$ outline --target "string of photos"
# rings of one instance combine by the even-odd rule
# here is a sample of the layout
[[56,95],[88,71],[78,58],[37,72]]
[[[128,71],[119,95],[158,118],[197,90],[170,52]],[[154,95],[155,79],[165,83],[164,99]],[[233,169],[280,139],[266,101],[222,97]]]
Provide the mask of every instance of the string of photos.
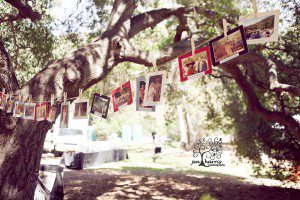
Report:
[[[196,48],[194,39],[191,37],[191,51],[184,54],[178,57],[178,64],[180,77],[180,81],[183,82],[210,74],[213,72],[213,66],[217,66],[244,54],[248,52],[248,44],[255,44],[278,41],[279,10],[276,10],[258,13],[256,1],[252,0],[254,12],[252,15],[240,17],[238,27],[228,30],[227,20],[223,18],[223,34],[218,36],[203,43]],[[74,105],[73,110],[73,119],[87,119],[89,112],[102,118],[106,119],[107,117],[111,99],[112,97],[113,109],[115,113],[122,108],[133,103],[133,98],[130,80],[113,91],[110,97],[96,93],[94,95],[91,107],[89,111],[89,101],[86,99],[82,99],[82,89],[79,90],[79,96],[72,105]],[[57,107],[54,106],[54,95],[51,95],[50,102],[44,101],[42,96],[38,102],[33,102],[31,96],[27,99],[22,99],[20,95],[15,99],[12,92],[6,94],[4,89],[0,94],[0,109],[12,114],[16,117],[32,120],[36,122],[47,121],[54,123],[57,115]],[[156,60],[153,63],[154,72],[145,74],[145,77],[141,76],[136,79],[136,111],[140,111],[155,112],[157,105],[161,105],[163,101],[164,88],[166,79],[166,71],[157,71]],[[68,128],[70,108],[70,99],[67,99],[67,93],[64,93],[64,99],[61,103],[60,118],[60,128]]]

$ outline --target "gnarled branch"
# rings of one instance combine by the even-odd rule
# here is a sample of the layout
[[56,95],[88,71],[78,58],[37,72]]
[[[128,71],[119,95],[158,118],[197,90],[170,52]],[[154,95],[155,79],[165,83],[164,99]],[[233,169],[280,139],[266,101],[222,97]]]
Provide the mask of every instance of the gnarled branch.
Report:
[[268,121],[271,121],[280,123],[286,126],[294,135],[296,137],[300,140],[300,124],[290,115],[285,114],[280,112],[270,111],[264,108],[258,98],[254,90],[245,77],[239,68],[236,64],[225,64],[221,66],[223,67],[222,68],[233,76],[237,84],[238,84],[246,98],[249,106],[252,110],[259,114],[262,118]]
[[[41,14],[35,11],[33,11],[32,7],[26,3],[24,3],[20,0],[5,0],[6,2],[10,4],[20,12],[16,15],[9,15],[7,19],[2,20],[2,22],[7,21],[14,21],[22,19],[28,18],[32,21],[35,21],[41,19]],[[1,24],[1,19],[0,22]]]
[[[179,7],[181,8],[169,9],[165,9],[167,8],[155,10],[140,14],[136,16],[131,19],[131,28],[129,32],[129,38],[133,37],[133,36],[149,27],[153,28],[154,27],[161,22],[166,19],[172,16],[179,16],[179,17],[185,14],[187,14],[195,10],[194,9],[193,7]],[[210,18],[214,18],[216,14],[215,12],[208,10],[204,10],[200,7],[196,7],[196,9],[198,13],[202,13],[206,16]]]

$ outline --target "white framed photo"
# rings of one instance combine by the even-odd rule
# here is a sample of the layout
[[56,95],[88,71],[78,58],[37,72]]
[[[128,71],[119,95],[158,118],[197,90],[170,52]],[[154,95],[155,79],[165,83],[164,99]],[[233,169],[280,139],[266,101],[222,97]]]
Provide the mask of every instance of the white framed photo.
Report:
[[13,113],[13,117],[15,117],[19,118],[23,117],[24,113],[24,103],[21,101],[15,101],[15,104]]
[[166,71],[157,71],[159,72],[148,73],[145,78],[146,80],[146,86],[145,95],[144,99],[143,106],[154,106],[162,104],[163,100],[164,89],[166,77]]
[[23,118],[26,119],[33,120],[35,119],[35,115],[36,103],[25,103],[24,106],[24,113]]
[[68,128],[69,124],[69,117],[70,107],[70,103],[68,102],[64,103],[61,104],[60,120],[60,128]]
[[88,108],[89,102],[90,101],[86,100],[77,101],[79,100],[75,101],[73,105],[74,105],[73,109],[74,113],[73,118],[76,119],[87,119],[88,117]]
[[138,77],[136,80],[136,111],[142,111],[151,112],[155,112],[155,106],[143,106],[145,94],[146,86],[146,81],[144,77]]
[[246,40],[248,44],[255,44],[271,42],[277,42],[278,40],[279,28],[279,19],[280,11],[278,10],[272,10],[274,11],[270,11],[259,13],[257,13],[256,17],[254,14],[247,17],[244,16],[240,17],[240,24],[243,25],[245,34]]

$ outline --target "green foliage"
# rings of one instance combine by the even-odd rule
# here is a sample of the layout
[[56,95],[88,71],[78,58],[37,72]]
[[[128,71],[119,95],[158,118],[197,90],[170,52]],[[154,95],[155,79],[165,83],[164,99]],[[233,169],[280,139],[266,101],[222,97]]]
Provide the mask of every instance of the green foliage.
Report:
[[[190,124],[194,135],[201,131],[208,136],[218,133],[231,134],[235,136],[238,156],[252,159],[257,174],[266,174],[278,178],[286,177],[284,169],[289,167],[286,161],[299,161],[299,144],[285,128],[275,128],[275,124],[264,121],[247,108],[246,101],[234,80],[226,78],[215,78],[208,76],[183,84],[179,82],[178,66],[170,63],[158,67],[162,70],[169,70],[165,95],[166,99],[163,106],[158,106],[156,113],[134,112],[136,103],[113,114],[112,105],[107,120],[91,116],[91,125],[95,126],[96,134],[100,137],[104,138],[113,133],[121,135],[122,125],[142,125],[145,134],[149,135],[154,130],[174,140],[179,140],[180,136],[178,116],[178,104],[187,112],[191,120]],[[0,24],[0,34],[12,59],[12,63],[21,84],[26,82],[49,63],[63,56],[92,41],[104,31],[107,25],[112,6],[113,0],[76,0],[77,9],[69,16],[63,19],[57,19],[50,10],[61,4],[60,0],[41,1],[33,0],[31,3],[34,9],[43,14],[43,20],[33,23],[28,20],[17,21],[11,24],[7,23]],[[209,39],[222,32],[221,19],[225,18],[229,21],[237,22],[240,15],[246,15],[252,12],[250,1],[224,0],[207,0],[203,1],[177,0],[169,6],[198,6],[205,10],[210,10],[217,13],[214,19],[206,18],[203,12],[197,13],[194,19],[194,12],[188,15],[188,26],[191,31],[184,32],[183,39],[187,39],[192,35]],[[262,55],[283,60],[285,65],[295,68],[300,68],[300,32],[298,7],[294,4],[287,0],[282,0],[281,5],[283,9],[281,23],[280,42],[263,45]],[[136,91],[135,86],[135,78],[153,70],[146,69],[142,66],[130,63],[123,63],[115,67],[105,79],[85,92],[86,98],[90,98],[90,103],[95,92],[109,96],[115,88],[130,80],[135,98]],[[179,21],[175,16],[162,22],[152,29],[148,28],[130,40],[136,44],[143,50],[152,51],[160,50],[173,43],[173,38]],[[257,87],[257,83],[251,82],[264,107],[273,110],[274,106],[281,107],[276,94],[268,92],[264,89]],[[250,63],[241,70],[249,77],[255,75],[258,80],[266,81],[264,67],[256,63]],[[166,4],[166,0],[158,0],[152,1],[140,0],[135,14],[159,8]],[[278,73],[279,81],[300,87],[300,82],[298,76],[291,76],[284,73]],[[286,94],[281,94],[286,106],[293,107],[300,105],[299,98],[291,97]],[[0,1],[0,16],[18,12],[3,1]],[[261,5],[267,6],[268,10],[272,10],[274,6],[272,1],[257,1]],[[261,158],[265,154],[273,161],[269,164],[264,164]],[[214,68],[213,75],[226,75],[217,68]],[[292,114],[299,114],[299,110],[287,110]],[[249,46],[252,50],[255,46]],[[234,23],[232,27],[238,25]]]

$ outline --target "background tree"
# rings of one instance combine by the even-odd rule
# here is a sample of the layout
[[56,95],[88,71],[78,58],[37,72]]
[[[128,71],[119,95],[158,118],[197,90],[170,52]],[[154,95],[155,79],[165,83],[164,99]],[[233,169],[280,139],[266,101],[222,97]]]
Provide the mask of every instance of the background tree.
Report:
[[[222,32],[221,21],[225,17],[234,27],[241,12],[238,8],[238,2],[226,0],[218,1],[207,0],[199,3],[181,0],[176,2],[174,8],[159,8],[160,1],[149,2],[145,1],[120,0],[110,1],[90,1],[86,9],[91,13],[95,11],[97,18],[93,23],[83,23],[86,18],[78,18],[71,22],[67,20],[62,23],[67,27],[65,35],[56,40],[54,33],[56,28],[49,12],[56,1],[15,1],[7,0],[1,2],[1,37],[0,87],[26,98],[31,94],[36,101],[41,95],[50,100],[50,94],[55,94],[58,108],[64,92],[68,92],[68,98],[76,97],[80,88],[86,90],[97,83],[109,79],[109,74],[122,67],[124,71],[131,70],[129,62],[152,67],[152,61],[156,60],[161,69],[167,69],[171,66],[166,64],[191,49],[189,39],[192,35],[196,40],[196,45],[205,45],[206,40]],[[256,140],[265,141],[259,146],[254,146],[257,151],[263,151],[258,147],[264,147],[268,143],[269,148],[290,153],[292,148],[297,147],[288,145],[278,147],[271,136],[275,131],[289,139],[276,139],[282,144],[299,144],[300,130],[299,123],[293,117],[299,110],[299,45],[295,44],[299,39],[299,31],[297,25],[299,18],[298,6],[296,0],[291,6],[283,0],[283,5],[295,13],[296,18],[286,30],[282,40],[277,45],[273,44],[250,46],[250,52],[216,68],[213,75],[198,82],[209,83],[214,77],[220,80],[224,88],[216,84],[219,91],[223,91],[224,98],[223,105],[229,105],[233,102],[237,102],[239,106],[234,110],[227,109],[225,113],[219,113],[221,108],[215,106],[212,100],[217,100],[210,90],[205,92],[208,110],[207,119],[202,121],[211,120],[225,127],[231,125],[230,120],[239,125],[252,118],[247,114],[252,113],[258,121],[252,132],[248,130],[240,131],[239,126],[230,127],[249,141],[254,134]],[[32,199],[34,191],[45,137],[52,124],[45,122],[36,123],[23,119],[15,118],[0,110],[0,145],[1,149],[0,164],[0,199]],[[160,36],[165,34],[156,31],[159,26],[167,27],[169,35],[153,45],[146,45],[138,47],[139,42],[150,36]],[[87,35],[76,34],[76,27],[72,25],[77,22],[92,29]],[[60,44],[69,45],[68,50],[75,50],[70,55]],[[284,127],[280,130],[274,130],[274,123],[279,123]],[[229,116],[227,123],[223,122],[223,116]],[[274,104],[280,105],[274,110]],[[242,114],[244,120],[238,120]],[[196,103],[190,99],[186,102]],[[291,159],[298,158],[294,155]],[[270,78],[269,82],[266,77]]]

